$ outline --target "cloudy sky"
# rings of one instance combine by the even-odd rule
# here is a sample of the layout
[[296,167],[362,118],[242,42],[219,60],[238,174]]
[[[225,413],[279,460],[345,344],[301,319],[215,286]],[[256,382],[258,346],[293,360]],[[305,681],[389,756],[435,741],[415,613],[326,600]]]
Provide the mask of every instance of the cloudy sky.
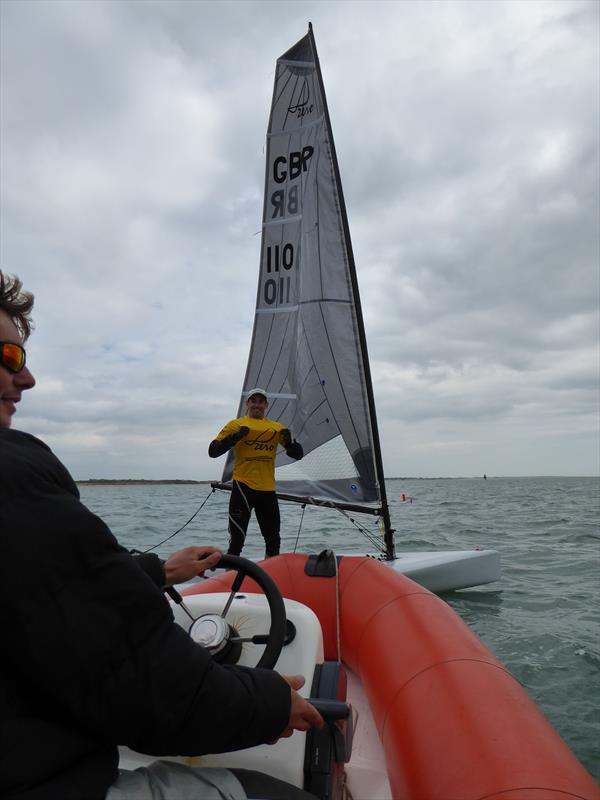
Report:
[[36,294],[35,327],[27,355],[38,386],[24,397],[13,425],[44,438],[77,477],[218,478],[222,463],[207,459],[207,443],[237,410],[251,335],[259,261],[265,140],[275,60],[305,33],[311,20],[321,60],[351,228],[374,382],[384,462],[388,476],[593,475],[599,474],[599,2],[583,0],[455,2],[238,2],[1,0],[0,166],[1,170],[0,263]]

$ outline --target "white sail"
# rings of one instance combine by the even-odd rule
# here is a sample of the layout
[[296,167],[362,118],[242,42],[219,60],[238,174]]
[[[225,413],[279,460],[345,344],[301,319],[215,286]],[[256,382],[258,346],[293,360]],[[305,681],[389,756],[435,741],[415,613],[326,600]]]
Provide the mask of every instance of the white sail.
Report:
[[[307,35],[278,59],[266,145],[266,170],[260,269],[252,343],[239,411],[244,414],[245,392],[255,386],[265,387],[269,396],[268,416],[289,428],[304,448],[305,458],[296,464],[281,451],[276,464],[277,492],[291,499],[329,501],[373,511],[386,504],[361,313],[349,233],[332,136],[312,30]],[[226,463],[223,482],[231,481],[232,456]]]

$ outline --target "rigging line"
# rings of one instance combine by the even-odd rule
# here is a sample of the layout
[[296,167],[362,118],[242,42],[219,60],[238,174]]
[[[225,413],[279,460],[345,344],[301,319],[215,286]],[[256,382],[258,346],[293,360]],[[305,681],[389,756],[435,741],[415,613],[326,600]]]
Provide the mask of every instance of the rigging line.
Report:
[[368,541],[381,552],[385,552],[382,547],[381,537],[374,534],[361,525],[342,508],[333,501],[331,500],[321,500],[314,498],[309,498],[313,505],[320,507],[335,509],[357,528]]
[[215,491],[214,487],[209,494],[198,508],[194,513],[183,526],[182,526],[172,534],[156,544],[146,550],[140,552],[146,553],[150,552],[156,548],[160,546],[171,539],[179,533],[193,520],[203,507],[206,503],[210,497]]
[[302,504],[302,513],[298,530],[295,544],[292,552],[295,553],[297,548],[301,529],[303,521],[305,511],[306,507],[306,503]]
[[340,632],[341,628],[340,623],[340,596],[339,573],[339,566],[337,557],[334,552],[335,578],[336,608],[336,633],[337,655],[338,664],[341,664],[341,639]]
[[380,550],[382,549],[379,537],[377,536],[361,525],[343,509],[333,503],[332,506],[358,529],[363,535],[366,538],[375,546]]

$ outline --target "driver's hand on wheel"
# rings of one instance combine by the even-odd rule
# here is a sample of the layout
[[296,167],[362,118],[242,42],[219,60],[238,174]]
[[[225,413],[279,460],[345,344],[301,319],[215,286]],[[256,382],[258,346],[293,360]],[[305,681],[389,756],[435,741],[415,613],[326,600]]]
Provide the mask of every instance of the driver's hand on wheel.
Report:
[[194,577],[203,574],[204,571],[213,569],[218,563],[223,553],[218,548],[203,546],[189,546],[171,555],[164,564],[165,580],[165,586],[171,586],[176,583],[180,583],[190,580]]
[[288,738],[293,734],[294,730],[305,731],[312,727],[322,728],[325,723],[320,713],[304,698],[296,691],[304,685],[305,681],[304,677],[300,675],[293,676],[289,676],[281,675],[291,688],[291,701],[290,714],[288,725],[281,734],[279,738]]

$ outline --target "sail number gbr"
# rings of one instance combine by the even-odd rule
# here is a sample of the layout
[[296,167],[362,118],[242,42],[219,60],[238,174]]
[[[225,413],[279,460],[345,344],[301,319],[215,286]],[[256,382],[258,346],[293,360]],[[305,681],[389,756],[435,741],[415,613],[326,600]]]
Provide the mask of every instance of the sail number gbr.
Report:
[[[308,170],[309,163],[314,153],[314,148],[308,144],[301,150],[289,152],[288,157],[281,155],[273,160],[272,177],[275,183],[279,185],[293,181]],[[270,198],[272,211],[271,220],[280,217],[293,216],[299,213],[299,194],[298,185],[296,184],[273,191]]]
[[266,246],[266,270],[267,274],[279,273],[281,268],[286,272],[275,277],[266,278],[263,289],[263,300],[268,305],[272,305],[276,302],[280,305],[290,303],[291,281],[289,272],[294,264],[294,247],[290,242],[282,246],[278,244]]

